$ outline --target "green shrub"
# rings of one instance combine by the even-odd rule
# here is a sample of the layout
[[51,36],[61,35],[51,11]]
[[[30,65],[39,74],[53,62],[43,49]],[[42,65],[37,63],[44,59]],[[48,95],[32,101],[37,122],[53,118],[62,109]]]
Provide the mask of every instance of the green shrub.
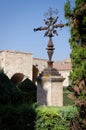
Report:
[[2,105],[0,108],[0,130],[69,130],[69,127],[70,121],[74,119],[75,115],[77,114],[77,110],[76,108],[72,106],[62,107],[52,107],[38,106],[31,104],[23,104],[18,106],[18,104],[16,107],[12,105],[8,104],[9,105]]
[[37,113],[36,129],[37,130],[69,130],[69,123],[72,118],[74,118],[75,114],[76,112],[77,114],[77,112],[76,108],[71,107],[73,106],[65,107],[46,107],[40,106],[42,107],[38,107],[36,111]]
[[10,80],[6,75],[6,73],[5,75],[2,71],[0,74],[0,104],[2,104],[0,105],[9,103],[14,104],[18,104],[22,102],[22,93]]
[[1,71],[0,74],[0,102],[1,106],[3,104],[10,104],[8,103],[15,104],[13,105],[29,102],[27,103],[32,102],[36,102],[37,92],[37,88],[33,82],[28,79],[26,79],[18,85],[17,86],[14,84],[13,83],[7,76],[8,75],[4,74],[5,73]]
[[31,80],[27,78],[28,79],[26,79],[18,85],[18,87],[23,93],[23,101],[26,102],[36,102],[37,100],[37,87]]
[[35,120],[36,116],[35,114],[35,110],[32,104],[23,104],[21,105],[20,105],[16,107],[15,107],[12,105],[5,105],[0,107],[0,130],[27,130],[31,129],[29,130],[34,130]]
[[[74,119],[77,112],[76,108],[72,106],[60,107],[53,107],[37,106],[29,103],[32,102],[36,102],[36,87],[31,81],[27,79],[18,86],[16,87],[3,72],[1,73],[0,74],[0,130],[69,130],[69,125],[71,120],[72,121]],[[67,102],[68,106],[70,104],[69,101]],[[70,92],[66,91],[64,92],[68,92],[68,93]]]

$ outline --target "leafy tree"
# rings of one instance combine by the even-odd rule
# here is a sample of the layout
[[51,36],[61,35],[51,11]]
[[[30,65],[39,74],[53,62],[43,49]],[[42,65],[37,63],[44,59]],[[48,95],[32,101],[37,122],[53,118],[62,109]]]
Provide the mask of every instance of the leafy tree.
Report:
[[84,130],[86,129],[86,0],[75,0],[75,2],[73,6],[72,6],[70,1],[68,0],[67,1],[64,7],[65,13],[65,17],[68,21],[68,24],[67,24],[70,28],[70,30],[71,36],[69,40],[71,48],[71,54],[70,54],[72,65],[72,72],[70,73],[71,85],[70,89],[73,91],[73,95],[72,93],[71,97],[74,101],[76,105],[79,109],[79,119],[81,128]]

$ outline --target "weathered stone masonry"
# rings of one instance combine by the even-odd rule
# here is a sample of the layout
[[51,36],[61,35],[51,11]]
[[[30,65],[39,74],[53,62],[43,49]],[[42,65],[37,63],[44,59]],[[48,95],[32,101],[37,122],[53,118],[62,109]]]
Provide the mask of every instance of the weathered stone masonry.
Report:
[[13,51],[1,51],[0,54],[0,62],[1,68],[3,68],[5,73],[7,74],[10,79],[15,73],[23,73],[25,76],[30,77],[28,78],[32,80],[32,70],[33,58],[31,53],[25,53]]
[[[0,51],[0,67],[4,69],[4,71],[8,76],[10,79],[14,74],[19,73],[21,73],[25,75],[27,77],[32,80],[33,74],[34,74],[33,69],[33,65],[37,68],[38,68],[40,74],[47,66],[47,60],[45,59],[33,58],[33,57],[32,53],[27,53],[14,51],[10,51],[4,50],[5,51]],[[63,86],[68,86],[69,82],[69,78],[68,77],[71,70],[71,64],[70,60],[65,60],[67,61],[59,62],[54,62],[54,68],[56,68],[61,74],[65,79],[63,83]]]

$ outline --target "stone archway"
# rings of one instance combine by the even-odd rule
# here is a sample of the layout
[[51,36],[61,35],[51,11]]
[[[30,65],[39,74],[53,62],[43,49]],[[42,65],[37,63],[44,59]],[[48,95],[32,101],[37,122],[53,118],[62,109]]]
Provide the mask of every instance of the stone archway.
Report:
[[24,74],[22,73],[16,73],[11,77],[11,81],[15,84],[19,84],[18,83],[22,82],[22,81],[24,78]]

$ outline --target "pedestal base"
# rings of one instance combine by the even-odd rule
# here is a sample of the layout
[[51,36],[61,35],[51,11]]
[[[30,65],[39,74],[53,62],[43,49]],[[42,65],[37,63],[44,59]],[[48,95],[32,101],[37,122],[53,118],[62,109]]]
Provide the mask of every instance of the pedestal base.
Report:
[[47,68],[48,69],[45,69],[42,73],[37,79],[37,102],[41,105],[56,106],[63,106],[63,85],[62,85],[64,78],[60,75],[56,69],[52,68],[51,69]]

